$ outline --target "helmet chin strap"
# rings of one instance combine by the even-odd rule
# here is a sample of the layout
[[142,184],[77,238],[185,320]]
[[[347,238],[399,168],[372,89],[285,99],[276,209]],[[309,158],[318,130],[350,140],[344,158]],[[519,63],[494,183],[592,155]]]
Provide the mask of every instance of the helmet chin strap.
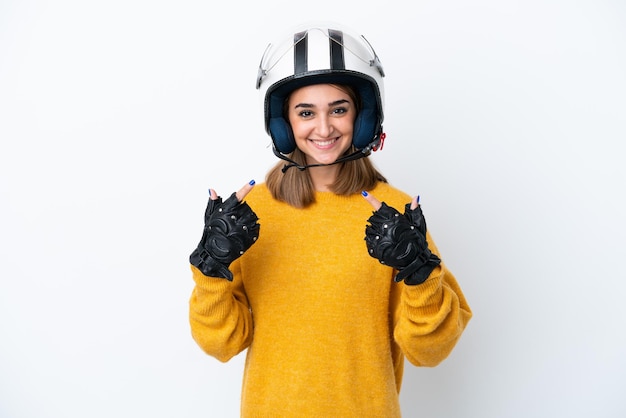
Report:
[[348,155],[341,157],[332,163],[324,164],[320,163],[316,164],[301,165],[278,151],[275,146],[272,146],[272,150],[277,157],[290,163],[289,164],[285,164],[281,171],[284,173],[291,167],[295,167],[301,171],[303,171],[311,167],[329,166],[362,158],[370,155],[372,151],[375,151],[382,148],[385,136],[386,134],[382,133],[376,136],[374,140],[364,148],[356,151]]

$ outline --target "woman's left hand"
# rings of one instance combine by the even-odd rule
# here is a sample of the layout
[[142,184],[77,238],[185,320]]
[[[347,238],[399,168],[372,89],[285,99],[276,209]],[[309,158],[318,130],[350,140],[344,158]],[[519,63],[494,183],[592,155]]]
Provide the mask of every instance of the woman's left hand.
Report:
[[426,235],[426,225],[417,197],[405,206],[405,211],[404,215],[368,193],[363,191],[363,196],[372,206],[375,210],[373,214],[369,219],[365,231],[365,239],[370,256],[379,260],[382,264],[387,265],[399,271],[395,278],[396,282],[404,280],[406,284],[418,284],[423,283],[434,269],[441,261],[438,256],[429,250]]

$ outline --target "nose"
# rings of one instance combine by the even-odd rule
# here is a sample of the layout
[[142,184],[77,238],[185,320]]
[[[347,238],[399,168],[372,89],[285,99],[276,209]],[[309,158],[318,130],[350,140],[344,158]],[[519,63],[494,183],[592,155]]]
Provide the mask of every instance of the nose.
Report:
[[326,138],[330,137],[334,129],[332,125],[332,119],[325,114],[317,119],[318,122],[316,127],[317,133],[321,138]]

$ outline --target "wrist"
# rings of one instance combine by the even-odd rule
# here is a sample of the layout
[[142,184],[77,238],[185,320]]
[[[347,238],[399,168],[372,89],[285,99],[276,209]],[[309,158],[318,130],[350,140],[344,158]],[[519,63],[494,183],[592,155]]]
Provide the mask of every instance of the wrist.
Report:
[[395,278],[396,283],[403,280],[408,285],[415,285],[423,283],[429,276],[432,272],[441,262],[440,258],[436,255],[427,250],[421,256],[416,258],[413,262],[398,272]]
[[436,267],[440,265],[441,261],[437,255],[431,253],[431,254],[427,261],[423,264],[414,272],[404,279],[404,283],[412,286],[421,284],[425,282],[434,270]]
[[198,246],[198,248],[192,252],[189,259],[190,263],[199,269],[205,276],[223,278],[231,281],[233,280],[233,276],[228,267],[214,258],[207,249],[202,246]]

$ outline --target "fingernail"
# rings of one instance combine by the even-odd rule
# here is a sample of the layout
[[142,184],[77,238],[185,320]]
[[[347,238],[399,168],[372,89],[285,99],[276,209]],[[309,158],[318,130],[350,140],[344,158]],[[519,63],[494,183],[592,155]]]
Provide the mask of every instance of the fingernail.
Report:
[[419,205],[420,201],[420,197],[418,194],[417,198],[417,202]]
[[255,185],[255,180],[251,180],[249,183],[249,185]]
[[211,189],[210,188],[207,189],[210,196],[211,193]]
[[368,196],[368,192],[364,190],[361,192],[362,196],[366,197]]

